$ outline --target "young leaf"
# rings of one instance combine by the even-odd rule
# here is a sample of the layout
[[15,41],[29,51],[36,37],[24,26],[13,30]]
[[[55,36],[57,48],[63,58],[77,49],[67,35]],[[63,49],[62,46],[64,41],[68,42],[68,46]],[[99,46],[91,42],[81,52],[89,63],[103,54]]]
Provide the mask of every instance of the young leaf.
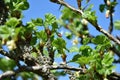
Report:
[[109,40],[103,35],[100,35],[96,36],[96,37],[92,39],[92,42],[96,44],[103,44],[107,42],[109,42]]
[[90,39],[91,38],[86,37],[82,39],[84,40],[81,42],[85,45],[89,43]]
[[104,53],[104,57],[102,61],[102,65],[105,67],[107,67],[111,65],[112,65],[112,64],[114,60],[113,55],[113,54],[109,52],[105,54]]
[[53,15],[49,13],[45,15],[45,24],[44,22],[45,27],[49,25],[51,25],[56,21],[56,17]]
[[19,3],[15,5],[17,11],[18,10],[27,10],[29,7],[29,3],[26,1],[23,1],[19,2]]
[[6,26],[0,26],[0,37],[2,37],[4,39],[8,38],[9,36],[13,36],[14,34],[14,29],[11,28]]
[[9,27],[13,27],[14,28],[19,24],[19,20],[16,18],[10,18],[6,23],[7,26]]
[[87,56],[91,55],[92,51],[93,50],[89,47],[91,46],[84,46],[84,45],[80,47],[80,51],[82,56]]
[[43,26],[43,20],[40,18],[36,18],[38,19],[33,20],[35,19],[32,19],[32,22],[37,26]]
[[76,62],[82,65],[85,64],[89,64],[89,62],[94,58],[92,56],[86,57],[87,56],[83,56],[79,58],[78,59]]
[[42,41],[46,41],[47,40],[47,36],[46,32],[42,30],[42,31],[36,33],[36,36],[42,40]]
[[61,50],[62,49],[66,49],[66,44],[65,40],[61,38],[59,38],[55,39],[52,43],[52,45],[56,47],[57,49]]

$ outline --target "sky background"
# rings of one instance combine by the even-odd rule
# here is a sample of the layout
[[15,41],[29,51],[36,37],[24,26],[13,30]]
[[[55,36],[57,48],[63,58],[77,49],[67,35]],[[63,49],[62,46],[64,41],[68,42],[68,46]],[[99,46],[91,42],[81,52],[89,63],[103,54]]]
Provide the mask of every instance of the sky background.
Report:
[[[35,1],[31,0],[28,0],[30,5],[30,8],[22,13],[24,13],[23,24],[24,22],[24,24],[29,21],[30,21],[32,17],[34,19],[39,17],[44,19],[44,15],[47,13],[51,13],[57,17],[58,18],[60,17],[61,13],[59,9],[59,7],[60,5],[52,3],[48,0],[33,0]],[[103,0],[90,0],[90,3],[88,4],[95,4],[93,8],[93,10],[96,10],[96,14],[98,17],[98,22],[100,26],[101,24],[102,28],[104,28],[106,30],[108,30],[109,21],[110,20],[105,18],[105,13],[101,13],[99,10],[99,4],[104,3]],[[115,10],[117,11],[114,13],[114,19],[113,17],[114,22],[116,20],[120,20],[120,3],[116,6]],[[89,25],[90,33],[94,35],[101,34],[91,25]],[[76,0],[64,0],[73,6],[76,7],[77,5]],[[116,34],[119,35],[120,35],[120,31],[116,30],[113,30],[115,31],[111,34],[115,36]],[[120,73],[120,65],[118,64],[117,63],[116,71]],[[69,78],[67,77],[60,77],[59,80],[69,80]],[[72,58],[72,56],[68,56],[68,59]],[[67,45],[69,45],[67,46],[71,45],[70,41]],[[57,59],[58,62],[60,59]],[[83,4],[84,6],[86,5],[84,4]],[[73,65],[75,64],[70,64]],[[84,1],[86,0],[82,0]]]
[[[61,13],[59,9],[60,5],[53,3],[52,3],[48,0],[28,0],[29,4],[30,4],[30,8],[27,10],[23,11],[24,16],[23,21],[24,25],[27,21],[28,23],[31,19],[32,18],[34,19],[39,17],[44,19],[44,15],[47,13],[51,13],[57,17],[55,18],[59,18],[61,15]],[[90,0],[90,3],[88,4],[95,4],[93,8],[93,10],[96,10],[96,14],[98,17],[98,22],[100,26],[101,24],[102,28],[104,28],[106,30],[108,30],[109,21],[110,20],[105,18],[105,13],[101,13],[99,10],[99,4],[104,3],[103,0]],[[114,21],[116,20],[120,20],[120,2],[116,7],[115,9],[116,11],[114,15]],[[95,35],[100,34],[92,25],[89,25],[90,33],[91,34]],[[64,0],[73,6],[76,7],[77,5],[76,0]],[[114,35],[120,35],[120,31],[116,30],[113,30],[115,31],[111,34]],[[116,71],[120,73],[120,65],[118,64],[117,63]],[[59,80],[69,80],[69,78],[67,77],[60,77]],[[68,46],[72,45],[71,41],[70,43],[69,41],[67,45]],[[68,60],[72,58],[73,57],[68,55]],[[61,60],[59,57],[56,61],[60,62]],[[61,29],[60,32],[62,31],[66,31],[63,29]],[[77,66],[78,65],[70,64],[71,65]],[[83,4],[84,6],[86,5],[84,4]],[[82,0],[84,1],[86,0]],[[18,79],[20,80],[20,78]]]

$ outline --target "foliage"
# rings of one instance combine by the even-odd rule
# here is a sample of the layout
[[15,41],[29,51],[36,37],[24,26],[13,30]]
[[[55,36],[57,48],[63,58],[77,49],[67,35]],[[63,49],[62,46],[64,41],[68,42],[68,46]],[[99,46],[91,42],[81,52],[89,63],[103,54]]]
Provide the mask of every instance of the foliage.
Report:
[[[71,80],[101,80],[110,79],[108,76],[112,74],[114,69],[115,69],[115,65],[113,64],[114,60],[115,50],[119,51],[120,49],[119,45],[113,42],[116,40],[110,39],[112,38],[103,34],[96,35],[91,35],[91,33],[89,30],[89,26],[88,22],[92,24],[95,28],[98,24],[98,17],[100,16],[96,16],[96,11],[93,10],[93,4],[89,5],[85,8],[81,7],[80,9],[84,9],[83,14],[79,14],[67,7],[63,7],[61,11],[61,16],[58,20],[54,15],[50,13],[46,13],[44,17],[44,19],[40,18],[33,19],[25,24],[23,24],[22,20],[23,16],[22,11],[25,10],[29,9],[30,6],[27,0],[4,0],[3,4],[7,5],[8,9],[8,12],[6,12],[8,15],[5,21],[0,24],[0,53],[5,57],[0,57],[0,63],[3,65],[0,65],[0,69],[3,73],[4,72],[11,70],[15,71],[19,69],[19,67],[21,71],[10,77],[12,79],[13,77],[16,78],[20,77],[25,80],[32,79],[38,80],[38,76],[41,76],[44,80],[48,79],[49,80],[49,76],[53,75],[59,78],[59,76],[64,76],[69,73]],[[99,6],[99,10],[103,13],[106,9],[106,13],[108,9],[109,11],[105,17],[107,18],[116,11],[113,9],[115,8],[117,4],[116,0],[112,1],[109,5],[108,1],[110,0],[103,0],[108,2],[103,2],[106,4],[100,4]],[[55,59],[58,58],[54,55],[60,55],[59,57],[61,58],[63,63],[60,64],[62,67],[60,71],[55,68],[51,69],[51,66],[59,66],[58,62],[55,65]],[[66,68],[70,65],[66,63],[71,63],[78,64],[82,70],[82,74],[80,71],[78,66],[78,71],[70,70]],[[24,67],[37,66],[39,66],[37,65],[45,67],[37,71],[33,67],[31,71],[29,67],[28,71],[23,69]],[[115,29],[119,30],[120,28],[120,20],[115,20],[114,25]],[[59,31],[62,27],[63,30],[66,30],[65,35],[60,33]],[[6,46],[8,49],[7,53],[2,46]],[[67,59],[68,55],[73,55],[71,59]],[[100,29],[102,30],[96,29],[101,32],[104,30]],[[89,0],[86,0],[87,4],[89,3]],[[56,1],[52,0],[51,1],[56,3]],[[69,41],[73,42],[72,43],[72,44],[68,42]],[[4,52],[1,52],[3,48]],[[18,63],[22,61],[24,63]],[[118,36],[118,40],[120,40],[119,38]],[[95,46],[91,46],[91,44],[93,45]],[[112,26],[113,28],[113,25],[109,25]],[[113,47],[116,46],[118,47]],[[74,78],[76,79],[71,79]]]

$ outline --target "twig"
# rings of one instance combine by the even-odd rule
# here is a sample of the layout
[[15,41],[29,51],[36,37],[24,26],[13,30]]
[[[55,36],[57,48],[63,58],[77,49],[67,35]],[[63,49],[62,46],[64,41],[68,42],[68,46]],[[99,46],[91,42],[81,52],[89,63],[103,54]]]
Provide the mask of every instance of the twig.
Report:
[[113,18],[111,10],[110,13],[110,23],[108,32],[111,34],[113,30]]
[[57,66],[52,66],[49,68],[54,69],[64,69],[76,71],[81,71],[79,72],[84,73],[82,69],[83,68],[77,68],[69,66],[66,66],[61,65]]
[[[97,24],[94,24],[90,21],[87,19],[87,21],[93,25],[96,29],[104,34],[110,39],[119,45],[120,45],[120,41],[112,36],[112,35],[105,30],[96,23]],[[61,0],[58,0],[58,3],[63,5],[67,7],[73,11],[80,14],[80,15],[84,15],[83,11],[75,8],[71,6],[67,3]]]
[[120,51],[116,49],[115,45],[113,45],[110,49],[120,57]]

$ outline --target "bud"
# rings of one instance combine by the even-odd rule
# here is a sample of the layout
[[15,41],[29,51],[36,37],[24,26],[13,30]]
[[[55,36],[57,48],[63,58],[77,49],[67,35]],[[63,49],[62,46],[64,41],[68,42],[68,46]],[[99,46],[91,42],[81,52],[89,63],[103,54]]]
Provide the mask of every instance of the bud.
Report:
[[10,40],[9,42],[8,40],[6,44],[9,50],[12,50],[16,48],[16,45],[14,40]]
[[48,28],[46,28],[45,31],[47,34],[47,35],[51,35],[51,30]]
[[110,6],[111,3],[110,0],[107,0],[107,6]]
[[110,10],[107,10],[105,16],[107,18],[109,18],[110,14]]
[[45,44],[44,42],[40,42],[40,47],[42,47],[43,48]]
[[72,44],[74,45],[77,45],[79,43],[78,38],[77,36],[74,40],[73,38]]
[[66,59],[67,55],[63,53],[61,56],[64,63],[65,62],[66,64]]
[[81,22],[82,24],[87,26],[88,25],[88,21],[86,19],[82,19]]
[[56,34],[59,36],[57,37],[62,37],[62,34],[60,33]]

